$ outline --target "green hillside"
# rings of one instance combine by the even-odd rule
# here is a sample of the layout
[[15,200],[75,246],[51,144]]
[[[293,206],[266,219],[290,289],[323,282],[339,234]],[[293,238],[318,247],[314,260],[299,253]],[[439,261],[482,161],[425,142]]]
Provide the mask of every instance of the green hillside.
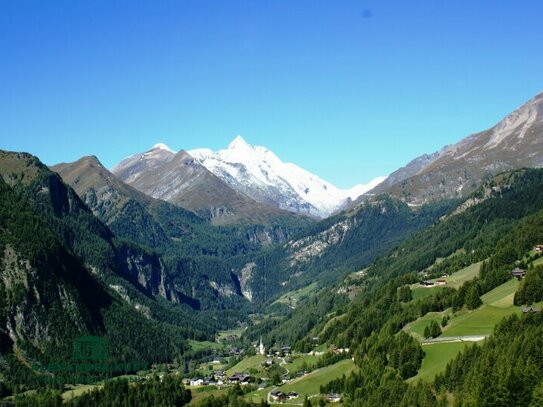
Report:
[[[520,315],[520,308],[513,306],[514,293],[518,289],[519,283],[517,279],[512,279],[480,297],[485,304],[473,311],[463,310],[453,314],[450,309],[442,313],[429,313],[406,326],[405,330],[415,336],[418,340],[423,341],[424,328],[432,321],[440,322],[444,315],[449,315],[450,319],[447,325],[442,330],[440,338],[468,336],[481,336],[493,334],[495,328],[504,318],[514,314]],[[421,367],[415,377],[408,379],[414,381],[421,379],[428,381],[432,381],[438,373],[444,372],[447,364],[472,342],[466,341],[446,343],[428,343],[423,346],[425,354]]]
[[300,399],[303,400],[304,396],[320,395],[320,387],[325,385],[343,375],[347,375],[355,369],[354,361],[348,359],[324,368],[318,369],[299,379],[297,379],[281,387],[281,391],[286,392],[296,392],[300,394]]

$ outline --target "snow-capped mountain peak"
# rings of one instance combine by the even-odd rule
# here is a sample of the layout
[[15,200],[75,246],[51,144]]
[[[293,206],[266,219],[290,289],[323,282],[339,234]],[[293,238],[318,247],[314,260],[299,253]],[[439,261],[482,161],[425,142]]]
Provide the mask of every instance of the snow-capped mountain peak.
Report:
[[244,139],[241,135],[237,135],[229,144],[227,148],[227,149],[232,150],[246,149],[250,149],[254,147],[250,145],[244,140]]
[[[291,211],[304,213],[318,217],[325,217],[342,208],[351,200],[371,188],[361,184],[348,190],[342,190],[313,174],[291,163],[284,163],[271,151],[264,147],[250,145],[240,136],[236,136],[225,149],[214,152],[208,149],[199,149],[188,151],[197,161],[237,190],[258,201]],[[378,181],[372,181],[372,187]]]
[[158,149],[167,151],[173,153],[177,153],[165,144],[163,143],[156,143],[152,148],[152,150]]

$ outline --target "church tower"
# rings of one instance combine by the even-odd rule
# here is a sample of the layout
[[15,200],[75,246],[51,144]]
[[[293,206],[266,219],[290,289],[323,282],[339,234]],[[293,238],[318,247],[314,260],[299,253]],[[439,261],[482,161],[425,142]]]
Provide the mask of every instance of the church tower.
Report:
[[260,337],[259,352],[260,355],[265,355],[265,348],[262,341],[262,337]]

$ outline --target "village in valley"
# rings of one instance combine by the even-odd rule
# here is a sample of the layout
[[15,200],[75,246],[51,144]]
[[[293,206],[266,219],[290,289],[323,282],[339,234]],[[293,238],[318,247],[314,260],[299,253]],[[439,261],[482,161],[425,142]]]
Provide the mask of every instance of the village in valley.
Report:
[[[320,394],[319,387],[335,377],[339,376],[354,367],[354,362],[348,349],[315,345],[315,349],[308,353],[294,352],[288,344],[267,349],[260,337],[259,342],[247,349],[232,346],[229,350],[230,356],[218,355],[220,350],[214,349],[215,356],[208,362],[202,363],[195,376],[184,380],[185,384],[191,389],[198,399],[198,394],[220,394],[236,386],[246,398],[255,401],[265,400],[269,404],[279,403],[283,404],[302,405],[305,398],[320,398],[323,402],[334,403],[340,402],[342,395],[333,393],[327,394]],[[325,353],[330,359],[330,364],[322,363]]]

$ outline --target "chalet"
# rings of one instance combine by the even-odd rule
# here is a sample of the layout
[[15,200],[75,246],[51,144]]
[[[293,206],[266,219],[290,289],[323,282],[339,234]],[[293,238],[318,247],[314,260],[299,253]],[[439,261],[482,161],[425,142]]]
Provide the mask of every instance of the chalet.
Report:
[[282,346],[281,350],[284,355],[290,354],[291,352],[291,347],[289,346]]
[[439,277],[442,278],[446,278],[450,276],[446,273],[444,273]]
[[248,384],[252,381],[252,376],[248,374],[242,373],[236,373],[229,378],[230,383],[237,383],[243,385]]
[[287,400],[289,398],[288,395],[281,391],[277,390],[274,391],[270,393],[271,397],[276,401],[282,402]]
[[520,280],[524,278],[526,274],[526,270],[524,270],[520,268],[515,268],[515,269],[511,271],[512,276],[518,278],[516,279]]
[[263,382],[258,385],[258,390],[262,390],[266,388],[267,387],[267,383],[265,382]]
[[534,248],[535,252],[538,253],[542,253],[543,251],[543,245],[536,245]]
[[336,393],[332,393],[327,395],[327,400],[332,403],[336,403],[341,401],[341,395]]
[[434,286],[434,283],[427,280],[422,280],[424,281],[420,281],[420,284],[421,286],[430,287]]
[[438,279],[436,283],[436,284],[441,286],[446,285],[446,281],[443,279]]
[[190,380],[190,386],[203,386],[204,384],[204,380],[200,378],[194,378]]
[[293,399],[295,399],[299,397],[299,394],[296,392],[289,392],[288,394],[288,398],[292,400]]
[[522,307],[522,312],[525,313],[541,313],[542,309],[539,307],[529,306],[526,306]]
[[273,359],[271,358],[267,358],[263,363],[264,366],[269,367],[273,365],[274,363]]

